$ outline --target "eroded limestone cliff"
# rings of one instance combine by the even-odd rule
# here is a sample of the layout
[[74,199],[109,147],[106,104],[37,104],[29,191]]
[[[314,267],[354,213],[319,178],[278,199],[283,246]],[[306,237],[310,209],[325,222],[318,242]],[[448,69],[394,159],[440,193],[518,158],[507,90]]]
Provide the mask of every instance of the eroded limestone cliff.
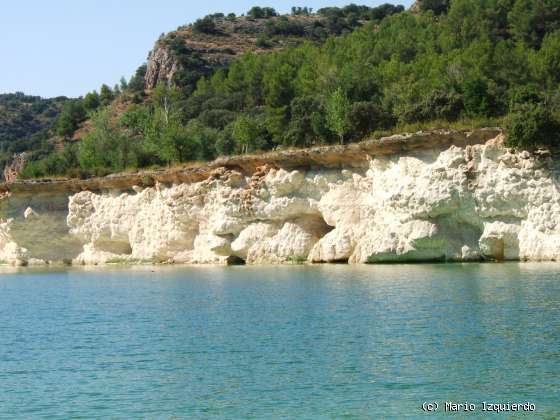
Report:
[[327,147],[259,156],[223,159],[203,167],[143,174],[117,176],[100,180],[8,184],[3,188],[5,196],[0,202],[4,219],[0,225],[0,259],[8,263],[22,264],[56,261],[91,264],[121,261],[139,262],[222,263],[233,259],[251,264],[348,261],[352,263],[431,260],[464,261],[487,259],[554,260],[560,257],[560,198],[558,180],[560,165],[546,153],[515,152],[503,146],[503,135],[497,130],[483,130],[473,133],[443,132],[391,138],[343,147]]

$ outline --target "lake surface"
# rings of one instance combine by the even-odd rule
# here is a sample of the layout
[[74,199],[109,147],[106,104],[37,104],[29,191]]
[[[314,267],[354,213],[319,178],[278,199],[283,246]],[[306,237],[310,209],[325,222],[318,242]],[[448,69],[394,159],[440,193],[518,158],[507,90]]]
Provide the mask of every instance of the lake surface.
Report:
[[[438,401],[440,414],[445,401],[476,403],[478,417],[490,415],[480,411],[482,402],[534,402],[536,410],[519,418],[552,418],[560,416],[560,264],[444,264],[357,266],[336,265],[277,267],[235,267],[71,269],[43,271],[28,269],[3,269],[0,273],[0,418],[293,418],[428,418],[421,404]],[[454,418],[472,417],[463,411]]]

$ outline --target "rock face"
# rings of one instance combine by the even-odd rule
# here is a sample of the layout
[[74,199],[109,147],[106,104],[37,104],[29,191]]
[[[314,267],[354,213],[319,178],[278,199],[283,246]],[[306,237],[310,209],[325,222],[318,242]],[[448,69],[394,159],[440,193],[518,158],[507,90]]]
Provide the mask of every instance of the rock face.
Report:
[[162,46],[156,46],[149,54],[145,78],[145,87],[148,89],[153,89],[160,82],[168,85],[172,83],[173,77],[179,68],[179,64],[176,58],[170,50]]
[[[249,172],[231,167],[214,167],[205,179],[167,184],[157,182],[154,186],[72,193],[57,192],[58,211],[50,211],[44,203],[57,201],[53,198],[21,197],[16,193],[0,202],[11,218],[0,225],[0,260],[18,264],[56,258],[41,250],[41,241],[58,244],[58,258],[86,264],[126,261],[193,263],[222,263],[238,261],[254,264],[308,262],[332,262],[369,263],[405,261],[542,260],[560,259],[560,191],[558,185],[559,164],[546,154],[515,153],[504,147],[502,134],[484,143],[461,147],[452,145],[370,157],[358,165],[335,168],[315,167],[285,168],[266,164]],[[24,240],[32,232],[36,232],[35,241]]]
[[6,183],[12,182],[16,180],[23,169],[25,165],[26,161],[26,156],[25,152],[21,152],[23,153],[14,154],[13,158],[11,163],[4,168],[3,173],[3,177]]

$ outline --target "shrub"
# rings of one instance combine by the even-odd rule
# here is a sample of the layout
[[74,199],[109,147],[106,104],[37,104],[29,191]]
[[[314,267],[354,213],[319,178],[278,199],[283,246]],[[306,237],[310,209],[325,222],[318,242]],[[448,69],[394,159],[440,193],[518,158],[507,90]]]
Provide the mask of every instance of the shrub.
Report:
[[254,7],[253,7],[247,12],[247,16],[251,18],[252,19],[266,19],[277,16],[278,15],[275,9],[270,7],[265,7],[263,8],[256,6]]
[[463,101],[467,114],[472,117],[485,116],[492,115],[495,103],[495,100],[490,91],[489,86],[487,81],[481,78],[474,78],[466,81],[463,85]]
[[420,0],[420,9],[423,11],[432,11],[434,14],[439,15],[443,14],[447,12],[450,6],[451,0]]
[[229,110],[219,109],[208,109],[200,114],[199,119],[204,125],[212,128],[219,129],[223,129],[227,125],[232,122],[235,118],[235,114]]
[[237,145],[235,140],[233,137],[233,124],[229,124],[231,125],[226,126],[224,130],[219,133],[215,146],[217,154],[220,155],[225,156],[233,154],[237,151]]
[[281,35],[288,36],[292,35],[295,36],[301,36],[305,35],[305,29],[303,25],[299,22],[293,21],[282,15],[278,20],[274,21],[269,21],[266,25],[265,32],[267,36]]
[[136,71],[134,76],[130,80],[128,84],[128,88],[131,92],[135,93],[144,94],[144,82],[145,76],[147,69],[147,65],[143,63]]
[[507,145],[519,148],[532,148],[536,146],[558,144],[560,132],[560,125],[553,117],[550,111],[542,104],[536,104],[526,103],[517,106],[506,118],[506,127],[508,135],[507,141]]
[[105,84],[103,84],[100,89],[100,92],[99,97],[101,105],[106,106],[110,104],[114,99],[115,98],[115,94],[111,89],[110,87]]
[[84,99],[83,104],[86,110],[91,111],[92,111],[98,108],[101,104],[99,94],[95,91],[94,91],[87,94],[86,95]]
[[257,47],[265,49],[270,48],[272,45],[270,41],[265,37],[264,36],[260,36],[257,38],[256,45]]
[[385,129],[391,127],[394,123],[392,116],[385,112],[376,104],[372,102],[367,102],[357,102],[351,105],[348,116],[349,124],[354,136],[354,138],[359,139],[372,131],[376,130]]
[[68,137],[72,135],[77,129],[80,123],[85,120],[87,115],[82,100],[72,100],[65,103],[56,123],[56,131],[58,135]]
[[206,16],[206,17],[196,20],[193,25],[193,31],[199,33],[213,34],[217,32],[217,28],[213,18],[209,16]]

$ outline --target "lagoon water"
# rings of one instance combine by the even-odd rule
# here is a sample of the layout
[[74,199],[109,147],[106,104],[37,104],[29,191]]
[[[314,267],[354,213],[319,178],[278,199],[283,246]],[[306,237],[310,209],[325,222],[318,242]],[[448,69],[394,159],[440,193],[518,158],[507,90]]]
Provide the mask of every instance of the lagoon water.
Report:
[[0,418],[342,418],[428,418],[421,408],[423,402],[438,402],[441,413],[443,401],[469,402],[477,404],[477,416],[488,417],[481,409],[482,402],[534,402],[537,411],[519,417],[560,417],[560,264],[505,264],[440,264],[364,266],[331,265],[280,267],[155,267],[57,270],[5,269],[0,274]]

